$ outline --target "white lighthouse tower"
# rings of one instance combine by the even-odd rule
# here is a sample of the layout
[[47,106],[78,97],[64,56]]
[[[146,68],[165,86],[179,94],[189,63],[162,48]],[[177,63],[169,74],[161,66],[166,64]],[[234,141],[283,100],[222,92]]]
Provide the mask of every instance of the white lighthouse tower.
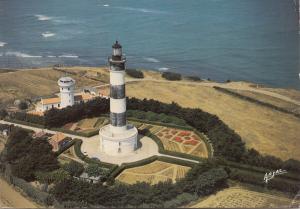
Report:
[[65,108],[65,107],[74,105],[74,96],[75,80],[70,77],[62,77],[58,80],[58,84],[60,87],[60,97],[61,101],[60,106],[61,108]]
[[133,152],[137,147],[137,139],[138,131],[133,125],[127,124],[126,119],[126,106],[125,83],[125,65],[126,59],[122,55],[122,47],[117,40],[113,46],[112,45],[113,50],[112,55],[109,59],[110,71],[110,124],[101,128],[99,133],[100,137],[100,150],[105,153],[109,155],[125,155]]

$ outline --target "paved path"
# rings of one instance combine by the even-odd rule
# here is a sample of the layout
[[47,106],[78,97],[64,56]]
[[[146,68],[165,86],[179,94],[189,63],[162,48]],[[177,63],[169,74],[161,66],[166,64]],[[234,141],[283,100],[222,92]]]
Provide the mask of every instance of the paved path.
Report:
[[[123,162],[133,162],[147,158],[155,155],[168,157],[197,163],[199,163],[198,161],[174,156],[162,154],[159,153],[157,144],[149,137],[143,137],[141,140],[142,145],[140,149],[139,149],[134,153],[130,155],[117,157],[118,156],[110,156],[103,153],[99,152],[100,142],[98,134],[92,137],[85,137],[64,133],[64,135],[73,139],[76,138],[81,139],[83,142],[81,148],[82,153],[86,154],[91,158],[95,157],[101,159],[101,161],[120,165]],[[37,132],[43,131],[47,133],[54,134],[58,132],[46,129],[38,128],[20,124],[8,122],[6,121],[0,120],[0,124],[10,124]]]

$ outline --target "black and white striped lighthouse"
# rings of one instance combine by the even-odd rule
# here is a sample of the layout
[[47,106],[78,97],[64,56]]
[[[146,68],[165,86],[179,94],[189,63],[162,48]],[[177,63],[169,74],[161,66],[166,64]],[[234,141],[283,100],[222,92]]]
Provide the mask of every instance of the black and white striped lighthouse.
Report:
[[126,106],[125,83],[125,64],[126,60],[122,53],[122,47],[117,40],[112,46],[113,52],[112,50],[112,55],[109,59],[110,73],[110,121],[112,128],[112,133],[118,133],[124,131],[126,128]]
[[100,140],[100,151],[108,155],[127,155],[134,152],[137,148],[137,141],[138,131],[136,127],[131,124],[127,124],[126,117],[126,106],[125,83],[125,65],[126,59],[122,55],[122,46],[116,41],[112,47],[113,50],[112,55],[108,60],[109,61],[110,75],[110,124],[107,125],[100,128],[99,132]]

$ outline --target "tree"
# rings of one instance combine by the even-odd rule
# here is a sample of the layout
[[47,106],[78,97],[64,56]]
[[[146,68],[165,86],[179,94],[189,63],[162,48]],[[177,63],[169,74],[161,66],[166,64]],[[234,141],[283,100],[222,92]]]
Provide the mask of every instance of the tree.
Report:
[[18,107],[20,110],[24,110],[28,108],[28,105],[25,101],[21,101],[18,106]]
[[4,119],[8,114],[6,110],[5,109],[1,109],[0,112],[0,119]]
[[55,154],[52,150],[52,146],[46,140],[38,139],[33,139],[28,131],[24,130],[25,129],[15,127],[12,131],[9,137],[5,147],[6,150],[4,158],[6,162],[10,163],[12,166],[12,171],[13,175],[26,180],[31,181],[35,179],[35,173],[39,171],[43,171],[47,172],[55,170],[59,168],[58,162]]
[[201,78],[197,76],[187,76],[187,79],[194,81],[201,81]]
[[87,174],[91,177],[97,177],[101,176],[102,177],[107,175],[108,174],[108,170],[99,166],[100,165],[92,163],[90,164],[89,164],[85,171],[86,171]]
[[179,80],[183,79],[182,78],[181,74],[176,73],[172,72],[163,72],[162,75],[162,77],[168,80],[174,81]]
[[63,165],[63,169],[68,172],[71,176],[77,176],[77,177],[81,175],[82,174],[84,170],[84,166],[80,163],[75,161],[70,161],[72,162]]
[[142,71],[134,69],[126,69],[126,74],[134,78],[144,78],[144,75]]

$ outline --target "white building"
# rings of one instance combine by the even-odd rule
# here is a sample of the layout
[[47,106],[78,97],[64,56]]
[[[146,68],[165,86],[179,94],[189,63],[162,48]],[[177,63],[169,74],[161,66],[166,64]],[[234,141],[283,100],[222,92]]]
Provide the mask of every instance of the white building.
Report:
[[75,80],[70,77],[63,77],[58,80],[58,84],[60,88],[60,104],[61,108],[64,108],[68,106],[73,106],[74,104],[74,96]]
[[110,124],[101,128],[99,132],[100,138],[100,150],[105,153],[109,155],[125,155],[134,152],[137,148],[137,139],[138,131],[133,125],[127,124],[126,119],[126,106],[125,83],[125,65],[126,59],[122,55],[122,46],[117,42],[112,46],[113,52],[111,58],[109,59],[110,69]]
[[36,108],[34,113],[42,113],[53,108],[61,109],[62,108],[76,104],[82,102],[86,102],[96,97],[97,97],[97,95],[87,92],[84,91],[79,93],[74,93],[75,87],[75,80],[69,77],[63,77],[58,80],[58,84],[60,89],[60,92],[59,97],[46,98],[42,98],[36,105]]

